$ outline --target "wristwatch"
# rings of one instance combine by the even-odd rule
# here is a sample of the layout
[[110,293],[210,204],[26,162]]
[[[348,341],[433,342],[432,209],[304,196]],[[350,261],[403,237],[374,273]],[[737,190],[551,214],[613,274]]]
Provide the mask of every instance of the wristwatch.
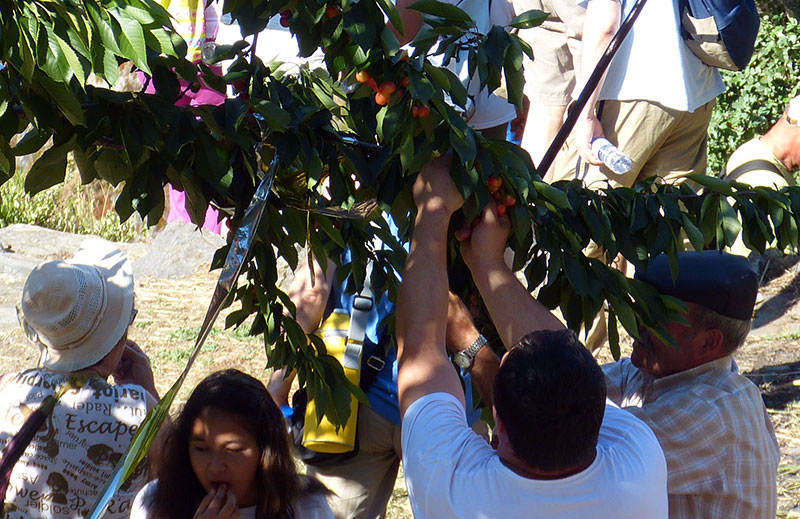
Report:
[[453,358],[455,364],[461,368],[466,369],[471,368],[475,357],[482,347],[484,347],[488,342],[486,338],[482,335],[479,335],[469,347],[456,353]]

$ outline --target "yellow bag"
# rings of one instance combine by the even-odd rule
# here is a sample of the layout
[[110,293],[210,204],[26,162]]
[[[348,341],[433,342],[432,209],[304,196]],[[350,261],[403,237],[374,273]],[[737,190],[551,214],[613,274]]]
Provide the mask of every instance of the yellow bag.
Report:
[[[362,349],[364,335],[362,326],[360,335],[354,328],[358,329],[358,325],[354,322],[360,320],[362,313],[366,322],[366,312],[356,312],[352,315],[343,309],[334,309],[315,333],[324,341],[328,354],[336,358],[342,364],[346,378],[355,385],[359,385],[360,380]],[[345,425],[337,429],[325,416],[318,425],[314,399],[309,399],[306,409],[302,445],[313,451],[323,453],[343,453],[353,451],[355,447],[357,423],[358,400],[351,394],[350,407],[350,415]]]

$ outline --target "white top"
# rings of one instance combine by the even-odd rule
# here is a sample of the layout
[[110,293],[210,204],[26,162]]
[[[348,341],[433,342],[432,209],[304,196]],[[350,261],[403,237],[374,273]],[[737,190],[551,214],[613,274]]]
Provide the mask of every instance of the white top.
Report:
[[[298,498],[292,505],[294,510],[294,514],[295,519],[334,519],[333,514],[323,494],[319,493],[308,493]],[[150,508],[154,493],[156,489],[158,480],[153,480],[143,487],[136,497],[132,507],[129,519],[150,519]],[[239,519],[255,519],[256,515],[256,506],[239,509]]]
[[[669,108],[692,112],[709,102],[726,89],[718,70],[705,64],[690,50],[681,37],[677,0],[648,0],[609,66],[607,75],[600,92],[599,100],[643,100],[655,102]],[[621,0],[624,19],[633,7],[634,0]],[[579,0],[579,5],[586,5],[590,0]],[[576,96],[582,88],[582,84],[576,89]]]
[[[6,505],[4,519],[68,519],[85,516],[96,499],[147,413],[147,392],[136,384],[112,385],[100,378],[91,378],[84,388],[68,390],[59,401],[14,468],[5,497]],[[0,449],[5,448],[12,436],[17,433],[28,415],[68,382],[68,376],[43,369],[31,369],[8,376],[0,385]],[[145,484],[147,463],[143,462],[112,499],[104,517],[111,519],[126,519],[136,493]]]
[[577,474],[558,480],[536,480],[522,477],[505,466],[490,445],[467,426],[464,408],[453,395],[445,393],[433,393],[416,400],[405,413],[402,430],[403,461],[407,486],[415,519],[480,518],[516,519],[537,517],[567,519],[626,519],[667,518],[666,461],[655,437],[645,423],[608,401],[598,443],[596,459],[588,468]]
[[[480,82],[476,71],[467,93],[474,98],[474,110],[467,118],[466,122],[473,130],[482,130],[508,123],[516,117],[516,109],[512,103],[494,94],[490,94],[487,89],[479,89]],[[506,0],[494,0],[490,2],[483,0],[441,0],[456,6],[468,13],[473,19],[479,32],[485,34],[495,25],[506,26],[514,16],[513,6]],[[448,67],[465,82],[469,77],[467,61],[464,57],[461,65],[457,65],[455,60],[451,60]],[[441,56],[430,56],[431,62],[441,67]]]

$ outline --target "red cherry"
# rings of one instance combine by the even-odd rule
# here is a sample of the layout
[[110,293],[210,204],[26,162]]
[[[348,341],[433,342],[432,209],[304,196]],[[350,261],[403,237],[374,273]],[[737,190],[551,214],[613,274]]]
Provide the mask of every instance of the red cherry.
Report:
[[372,79],[370,74],[365,70],[361,70],[356,73],[355,78],[357,82],[362,83],[366,83],[370,81]]
[[505,205],[500,205],[499,203],[496,207],[496,209],[498,216],[505,216],[507,209]]
[[504,200],[504,205],[508,207],[514,206],[516,204],[516,200],[512,195],[508,194],[506,194]]
[[325,13],[328,18],[334,18],[336,17],[340,14],[341,10],[339,7],[335,6],[329,6],[325,8]]
[[403,77],[400,82],[401,87],[406,88],[409,86],[410,82],[410,78],[406,76],[407,77]]
[[424,105],[419,107],[418,112],[418,117],[421,119],[426,118],[430,113],[430,108],[427,106],[425,106]]
[[374,98],[376,103],[381,106],[384,106],[388,104],[390,100],[390,98],[379,91],[378,93],[377,91]]
[[386,81],[381,84],[379,89],[385,96],[389,97],[397,91],[397,87],[394,83],[390,81]]

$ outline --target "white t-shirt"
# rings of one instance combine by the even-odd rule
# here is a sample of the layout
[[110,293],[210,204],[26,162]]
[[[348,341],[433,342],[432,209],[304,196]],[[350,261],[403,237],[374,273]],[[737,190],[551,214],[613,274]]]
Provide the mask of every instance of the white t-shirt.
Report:
[[[334,519],[333,514],[328,504],[324,495],[320,493],[308,493],[298,498],[293,504],[294,514],[295,519]],[[150,508],[158,480],[154,480],[143,487],[135,498],[129,519],[150,519]],[[256,506],[239,509],[239,519],[255,519],[256,515]]]
[[[690,50],[681,37],[677,0],[648,0],[639,16],[609,65],[607,75],[600,92],[599,99],[631,101],[636,100],[650,101],[678,110],[692,112],[709,102],[726,89],[718,70],[705,64]],[[622,0],[622,19],[623,21],[634,5],[634,0]],[[590,0],[579,0],[579,4],[586,5]],[[584,85],[578,85],[577,94]],[[591,71],[586,71],[586,78]]]
[[405,413],[402,430],[403,461],[407,486],[415,519],[477,518],[482,519],[513,519],[534,517],[568,519],[667,519],[666,463],[660,447],[653,433],[642,421],[607,401],[594,462],[580,473],[558,480],[535,480],[522,477],[505,466],[490,445],[467,426],[463,407],[454,396],[446,393],[432,393],[415,401]]

